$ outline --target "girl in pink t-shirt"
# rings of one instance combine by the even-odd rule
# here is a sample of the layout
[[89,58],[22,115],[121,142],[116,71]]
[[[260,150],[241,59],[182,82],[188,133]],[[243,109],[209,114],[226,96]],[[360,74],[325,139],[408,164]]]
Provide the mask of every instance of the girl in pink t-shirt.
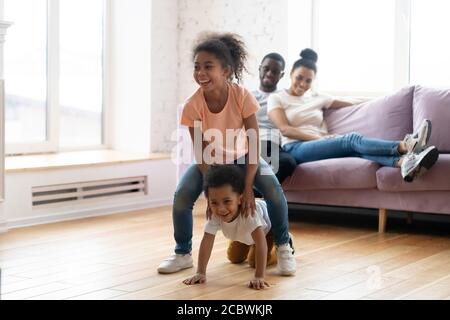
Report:
[[[277,246],[278,270],[283,275],[293,275],[296,270],[296,262],[293,254],[292,241],[288,232],[288,212],[287,203],[282,189],[270,167],[264,160],[259,158],[259,139],[258,126],[255,114],[259,107],[255,98],[244,88],[236,83],[241,82],[247,56],[245,45],[238,35],[228,33],[224,34],[209,34],[199,41],[193,51],[194,72],[193,76],[199,88],[184,104],[181,123],[189,128],[194,148],[196,163],[191,165],[180,181],[174,196],[173,213],[174,235],[176,243],[175,254],[162,262],[158,268],[159,273],[173,273],[193,266],[191,254],[192,248],[192,231],[193,227],[192,208],[202,191],[203,175],[210,164],[237,164],[245,168],[245,188],[241,209],[244,214],[254,214],[255,208],[254,187],[263,195],[267,205],[275,242]],[[226,198],[222,205],[227,206]]]

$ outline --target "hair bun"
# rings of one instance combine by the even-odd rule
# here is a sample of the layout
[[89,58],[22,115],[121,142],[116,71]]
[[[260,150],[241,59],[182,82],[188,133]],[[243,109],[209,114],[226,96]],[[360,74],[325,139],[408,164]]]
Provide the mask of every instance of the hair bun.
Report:
[[317,63],[318,59],[318,55],[317,54],[313,49],[307,48],[303,50],[302,50],[300,54],[300,57],[303,59],[305,59],[313,61],[315,63]]

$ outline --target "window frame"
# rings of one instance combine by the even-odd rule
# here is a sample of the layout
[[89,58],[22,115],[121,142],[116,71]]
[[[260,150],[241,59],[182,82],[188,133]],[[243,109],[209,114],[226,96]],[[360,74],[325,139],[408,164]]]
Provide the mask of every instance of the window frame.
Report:
[[[59,146],[60,131],[59,125],[60,121],[59,98],[59,60],[60,56],[59,51],[59,0],[47,0],[47,88],[46,130],[46,140],[41,142],[31,143],[5,143],[5,155],[14,155],[65,152],[71,151],[109,149],[109,134],[110,128],[107,120],[109,116],[108,103],[109,89],[109,75],[110,43],[109,39],[110,33],[110,1],[102,0],[103,9],[102,34],[103,32],[102,55],[102,97],[101,144],[93,146],[85,146],[65,148]],[[0,0],[1,17],[4,17],[4,0]]]
[[[394,47],[394,61],[392,90],[396,90],[408,85],[410,81],[410,49],[411,27],[411,0],[395,0],[395,24],[393,29],[395,42]],[[308,0],[308,5],[311,10],[310,35],[310,39],[307,39],[313,49],[317,49],[318,38],[318,26],[320,19],[319,5],[321,0]],[[326,93],[336,96],[345,97],[356,97],[371,98],[387,94],[389,92],[363,91],[353,91],[326,91]],[[314,89],[320,90],[320,75],[315,82]],[[289,0],[292,6],[296,0]],[[299,50],[302,48],[296,48],[293,50]],[[288,33],[293,33],[290,29]],[[293,54],[290,49],[290,54],[295,55]]]

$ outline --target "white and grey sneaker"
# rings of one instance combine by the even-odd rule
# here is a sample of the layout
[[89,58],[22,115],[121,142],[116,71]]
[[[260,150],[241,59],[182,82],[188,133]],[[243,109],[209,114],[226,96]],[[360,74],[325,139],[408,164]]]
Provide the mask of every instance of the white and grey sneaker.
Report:
[[166,259],[158,266],[157,271],[162,274],[168,274],[177,272],[184,269],[193,267],[193,260],[191,254],[175,254]]
[[421,175],[429,169],[435,164],[438,159],[439,155],[438,149],[434,146],[430,146],[418,154],[414,153],[407,154],[404,158],[401,167],[401,174],[403,178],[406,182],[411,182],[417,177]]
[[427,144],[431,135],[431,130],[432,128],[431,121],[425,118],[418,129],[412,134],[406,135],[403,141],[406,145],[407,153],[419,153],[423,151],[427,146]]
[[290,244],[288,243],[276,247],[277,259],[277,268],[280,275],[289,276],[291,276],[295,274],[296,270],[296,262],[295,258],[293,254],[293,250]]

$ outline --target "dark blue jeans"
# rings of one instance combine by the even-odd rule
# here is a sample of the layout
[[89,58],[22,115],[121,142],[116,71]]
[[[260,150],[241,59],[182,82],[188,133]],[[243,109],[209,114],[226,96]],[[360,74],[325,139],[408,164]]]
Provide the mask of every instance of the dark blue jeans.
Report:
[[[194,204],[202,192],[203,176],[196,164],[192,164],[184,174],[177,187],[174,197],[173,210],[172,214],[174,229],[174,237],[176,242],[175,253],[180,254],[190,253],[192,250],[192,243],[193,221],[192,212]],[[269,165],[262,159],[260,159],[258,172],[255,177],[254,184],[255,188],[263,195],[267,204],[269,216],[272,224],[272,230],[276,245],[289,243],[288,222],[288,209],[286,199],[280,184]],[[245,169],[245,164],[237,164],[241,167]]]
[[261,155],[266,162],[271,165],[278,180],[282,184],[285,179],[291,175],[296,170],[297,164],[295,160],[292,155],[286,152],[277,144],[271,141],[261,140]]

